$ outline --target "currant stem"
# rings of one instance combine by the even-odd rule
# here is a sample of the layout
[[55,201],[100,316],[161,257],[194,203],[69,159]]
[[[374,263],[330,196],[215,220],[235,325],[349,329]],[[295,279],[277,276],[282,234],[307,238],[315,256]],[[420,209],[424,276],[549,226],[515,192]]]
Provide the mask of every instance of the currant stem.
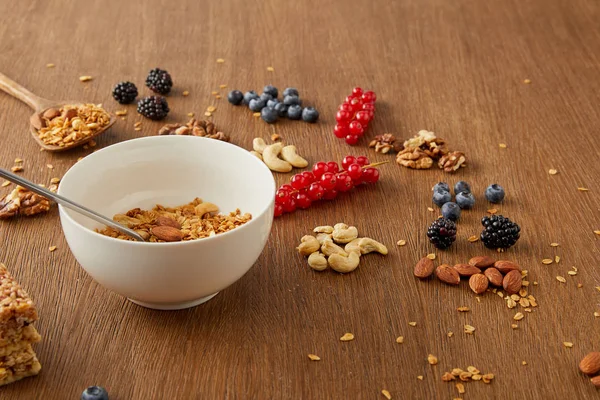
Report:
[[363,168],[372,167],[376,167],[385,164],[389,163],[391,161],[387,160],[389,161],[385,161],[374,163],[367,165],[363,166]]

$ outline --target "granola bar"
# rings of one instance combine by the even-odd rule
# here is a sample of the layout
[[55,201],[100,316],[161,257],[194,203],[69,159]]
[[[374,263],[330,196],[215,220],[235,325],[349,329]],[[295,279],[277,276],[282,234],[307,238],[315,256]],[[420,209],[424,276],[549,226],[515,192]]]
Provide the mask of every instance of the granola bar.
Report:
[[5,332],[0,332],[0,357],[3,357],[12,353],[22,351],[28,346],[41,340],[41,337],[33,325],[29,325],[20,330],[12,330],[10,335],[5,334]]
[[6,332],[10,330],[17,330],[36,321],[38,318],[37,310],[32,300],[29,296],[23,289],[14,279],[8,271],[5,265],[0,262],[0,331]]
[[41,365],[38,360],[31,346],[32,345],[27,345],[24,350],[1,357],[0,358],[0,386],[14,382],[30,376],[37,375],[41,369]]

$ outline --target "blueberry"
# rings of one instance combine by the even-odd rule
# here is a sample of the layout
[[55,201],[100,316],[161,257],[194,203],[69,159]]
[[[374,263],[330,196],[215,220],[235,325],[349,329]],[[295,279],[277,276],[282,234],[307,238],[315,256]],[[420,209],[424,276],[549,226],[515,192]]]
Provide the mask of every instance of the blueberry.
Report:
[[485,198],[492,203],[501,203],[505,196],[505,192],[504,190],[500,185],[496,184],[492,184],[486,189],[485,194]]
[[287,111],[287,115],[289,119],[294,120],[299,120],[301,117],[302,113],[302,109],[300,105],[294,104],[295,105],[290,105]]
[[260,95],[260,99],[264,101],[265,101],[265,103],[269,101],[269,100],[273,100],[274,98],[273,96],[267,93],[264,93]]
[[262,110],[265,107],[266,103],[266,102],[259,98],[258,99],[254,98],[255,99],[250,100],[249,107],[253,112],[258,112]]
[[442,189],[443,191],[450,192],[450,188],[448,184],[445,182],[439,182],[433,187],[433,191],[435,191],[439,189]]
[[433,192],[433,196],[432,199],[435,204],[439,207],[442,207],[445,203],[450,202],[452,197],[450,193],[450,192],[442,190],[443,189],[438,189]]
[[462,192],[471,192],[471,190],[470,186],[467,182],[463,181],[460,181],[456,183],[454,187],[454,191],[455,195],[457,195]]
[[295,88],[287,87],[283,92],[283,97],[290,96],[299,96],[299,93],[297,89]]
[[441,210],[442,216],[455,222],[460,218],[461,210],[457,203],[451,202],[447,202],[442,206]]
[[278,104],[280,103],[278,99],[272,99],[267,101],[267,105],[266,106],[270,108],[274,108],[276,104]]
[[302,120],[306,122],[313,123],[317,121],[319,117],[319,113],[315,108],[311,107],[307,107],[302,110]]
[[266,122],[271,124],[272,123],[276,122],[278,118],[278,114],[276,110],[272,108],[267,107],[263,107],[261,111],[261,118]]
[[86,389],[83,392],[81,396],[80,400],[109,400],[108,393],[103,387],[97,386],[91,386]]
[[284,97],[283,102],[286,105],[299,105],[299,107],[302,103],[301,99],[296,95],[289,95]]
[[273,108],[278,114],[278,116],[283,118],[287,117],[288,107],[289,106],[282,104],[284,103],[277,103]]
[[233,90],[229,92],[228,96],[228,100],[231,104],[235,105],[239,105],[244,100],[244,96],[241,91],[237,90]]
[[456,196],[456,202],[461,209],[472,209],[475,203],[475,199],[472,193],[468,191],[461,191],[463,192],[459,192]]
[[253,90],[246,92],[244,95],[243,100],[245,104],[249,104],[252,99],[256,99],[259,98],[258,94],[254,91]]
[[271,95],[273,98],[277,98],[278,96],[278,89],[275,87],[271,85],[264,86],[263,93]]

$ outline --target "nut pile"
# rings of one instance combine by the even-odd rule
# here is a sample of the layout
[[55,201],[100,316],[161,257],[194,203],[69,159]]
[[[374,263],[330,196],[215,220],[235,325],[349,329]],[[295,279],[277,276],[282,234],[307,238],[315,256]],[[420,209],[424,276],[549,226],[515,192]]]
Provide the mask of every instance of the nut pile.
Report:
[[[367,254],[373,252],[377,252],[383,255],[387,255],[388,251],[386,246],[370,238],[364,237],[360,238],[356,227],[348,225],[344,223],[338,223],[333,226],[318,226],[312,231],[317,234],[316,237],[311,235],[306,235],[301,238],[301,244],[296,248],[301,255],[308,257],[308,265],[313,269],[317,271],[323,271],[330,267],[336,272],[347,273],[354,271],[359,265],[361,255]],[[345,244],[343,249],[340,244]]]
[[386,133],[382,135],[376,135],[374,139],[369,143],[369,147],[372,148],[377,152],[385,154],[389,152],[397,152],[401,151],[403,147],[396,139],[391,133]]
[[[169,242],[186,241],[205,238],[229,231],[250,221],[253,217],[248,213],[242,214],[239,209],[226,215],[222,214],[216,214],[219,210],[217,206],[208,202],[203,202],[201,198],[197,198],[185,205],[174,207],[165,207],[161,205],[157,205],[151,210],[132,209],[125,214],[118,214],[113,217],[114,221],[134,230],[149,242]],[[96,231],[104,235],[123,240],[135,240],[110,227],[107,227]]]
[[593,385],[600,389],[600,352],[591,352],[584,357],[580,362],[579,367],[582,372],[587,375],[592,376],[591,381]]
[[214,123],[208,120],[199,120],[192,118],[184,125],[177,123],[167,124],[160,128],[157,135],[187,135],[211,138],[228,142],[230,141],[230,137],[217,129]]
[[45,144],[64,147],[93,135],[110,123],[110,115],[103,109],[101,105],[87,104],[79,105],[66,105],[59,109],[51,108],[45,111],[41,114],[36,114],[31,117],[30,122],[38,130],[38,136]]
[[42,213],[48,212],[50,209],[50,204],[49,200],[18,185],[12,192],[0,199],[0,219],[8,219],[18,215],[31,216]]
[[432,167],[435,161],[440,169],[442,169],[446,172],[454,172],[462,167],[466,167],[466,158],[463,152],[457,151],[451,151],[447,148],[445,140],[436,136],[432,131],[420,130],[417,135],[412,138],[405,141],[403,145],[403,149],[399,152],[396,159],[397,163],[405,167],[415,169],[428,169]]
[[292,145],[283,146],[285,145],[283,143],[279,142],[269,145],[268,146],[262,138],[255,138],[253,141],[253,151],[250,152],[263,161],[270,170],[277,172],[290,172],[293,167],[298,168],[305,168],[309,163],[297,153],[296,146]]

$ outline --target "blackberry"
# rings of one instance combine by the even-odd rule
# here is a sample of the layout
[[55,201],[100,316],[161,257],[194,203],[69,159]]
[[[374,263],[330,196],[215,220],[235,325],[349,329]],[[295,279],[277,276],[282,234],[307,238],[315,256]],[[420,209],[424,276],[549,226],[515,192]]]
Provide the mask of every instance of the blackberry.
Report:
[[440,217],[430,225],[427,232],[427,236],[432,244],[439,249],[447,249],[455,241],[456,237],[456,226],[454,222],[446,218]]
[[508,218],[504,217],[501,215],[484,216],[481,221],[481,222],[485,229],[481,232],[480,238],[486,247],[493,249],[506,249],[514,245],[520,237],[520,229],[519,225],[513,222]]
[[131,82],[119,82],[113,89],[112,94],[115,100],[116,100],[121,104],[129,104],[133,102],[138,95],[138,91],[136,86]]
[[168,103],[164,97],[158,96],[150,96],[142,99],[137,103],[137,112],[147,118],[154,120],[160,120],[166,117],[169,111]]
[[154,92],[159,93],[165,95],[169,93],[173,85],[172,79],[170,75],[167,71],[156,68],[149,72],[148,76],[146,79],[146,86]]

